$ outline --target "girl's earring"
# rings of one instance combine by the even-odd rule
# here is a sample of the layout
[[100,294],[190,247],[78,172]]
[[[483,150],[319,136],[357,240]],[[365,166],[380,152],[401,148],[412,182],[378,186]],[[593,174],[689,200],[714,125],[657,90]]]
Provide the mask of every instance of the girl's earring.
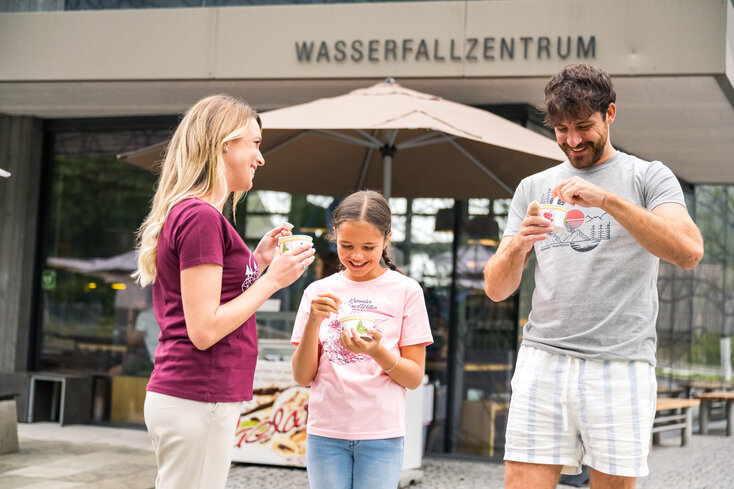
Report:
[[228,152],[228,145],[224,145],[223,150],[224,152]]

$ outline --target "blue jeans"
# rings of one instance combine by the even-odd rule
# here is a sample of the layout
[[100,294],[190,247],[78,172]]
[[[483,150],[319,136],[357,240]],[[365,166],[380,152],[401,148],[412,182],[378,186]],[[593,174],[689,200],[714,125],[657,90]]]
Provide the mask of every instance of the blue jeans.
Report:
[[404,448],[404,437],[372,440],[349,440],[324,437],[308,434],[306,445],[306,458],[310,489],[397,489],[401,474]]

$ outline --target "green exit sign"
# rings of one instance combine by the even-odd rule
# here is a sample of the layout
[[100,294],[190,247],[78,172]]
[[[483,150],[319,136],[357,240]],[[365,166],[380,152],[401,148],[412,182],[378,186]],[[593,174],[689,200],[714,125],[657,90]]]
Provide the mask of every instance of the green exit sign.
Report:
[[43,290],[51,290],[55,289],[56,283],[56,271],[54,270],[47,269],[42,271],[41,285]]

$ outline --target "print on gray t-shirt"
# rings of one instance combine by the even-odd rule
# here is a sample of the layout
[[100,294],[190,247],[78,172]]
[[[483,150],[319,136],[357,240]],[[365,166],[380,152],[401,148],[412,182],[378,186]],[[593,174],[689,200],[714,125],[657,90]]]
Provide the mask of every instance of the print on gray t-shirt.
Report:
[[[643,360],[655,366],[656,322],[658,303],[656,283],[659,259],[642,248],[632,236],[614,219],[600,208],[586,208],[563,203],[569,210],[564,231],[550,234],[546,240],[536,243],[534,249],[537,259],[531,312],[523,331],[523,343],[546,351],[599,360]],[[514,236],[518,231],[531,201],[536,200],[542,204],[550,203],[552,189],[559,181],[578,176],[593,184],[618,194],[634,203],[650,210],[665,202],[686,205],[680,185],[670,170],[660,162],[651,162],[617,151],[613,157],[599,166],[581,170],[575,169],[568,161],[522,180],[514,195],[504,236]]]

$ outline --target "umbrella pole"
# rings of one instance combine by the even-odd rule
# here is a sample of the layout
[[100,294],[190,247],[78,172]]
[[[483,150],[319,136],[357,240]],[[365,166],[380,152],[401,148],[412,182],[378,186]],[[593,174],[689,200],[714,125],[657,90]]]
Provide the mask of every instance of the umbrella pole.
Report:
[[383,181],[382,192],[385,199],[389,199],[391,196],[391,184],[392,162],[396,149],[394,145],[387,143],[379,148],[383,158]]
[[383,157],[383,162],[384,166],[383,171],[383,196],[387,199],[389,199],[391,195],[391,183],[392,161],[392,156],[388,155]]

